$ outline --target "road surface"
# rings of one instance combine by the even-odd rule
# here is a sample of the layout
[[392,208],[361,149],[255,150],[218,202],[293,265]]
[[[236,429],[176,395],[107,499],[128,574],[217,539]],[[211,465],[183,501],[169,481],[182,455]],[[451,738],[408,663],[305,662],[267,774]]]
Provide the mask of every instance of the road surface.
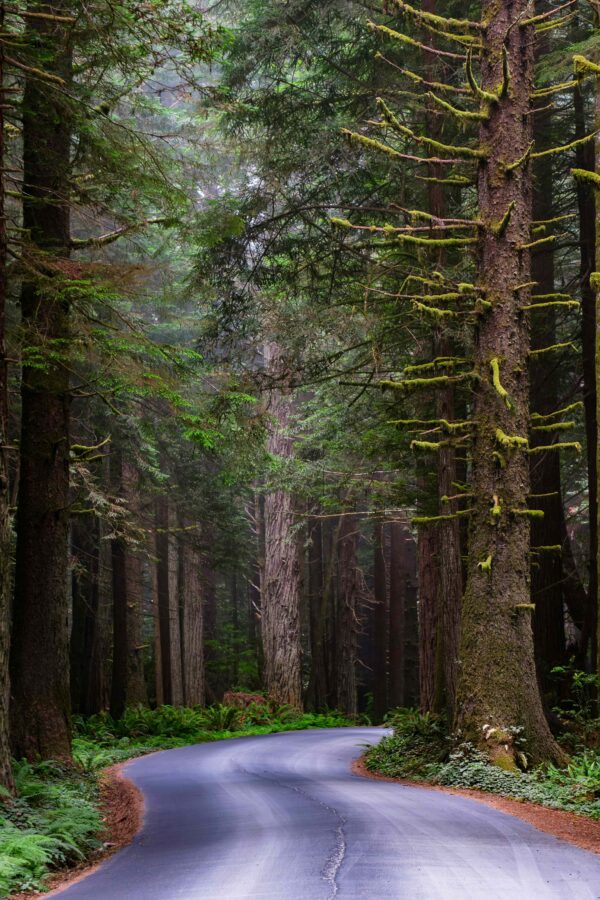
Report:
[[369,744],[378,741],[384,732],[373,727],[292,732],[202,744],[136,759],[127,765],[126,773],[141,789],[147,802],[144,825],[136,840],[83,880],[53,895],[65,900],[223,900],[327,900],[351,898],[425,900],[584,900],[600,897],[600,856],[578,849],[486,805],[457,796],[351,775],[350,763]]

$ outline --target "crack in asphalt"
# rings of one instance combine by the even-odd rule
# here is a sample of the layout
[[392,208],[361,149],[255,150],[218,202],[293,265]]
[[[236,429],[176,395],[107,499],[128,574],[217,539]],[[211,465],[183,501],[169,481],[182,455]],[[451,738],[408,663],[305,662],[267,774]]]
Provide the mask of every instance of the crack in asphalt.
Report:
[[305,797],[310,801],[316,804],[337,818],[339,823],[335,830],[335,845],[330,852],[321,871],[321,877],[329,884],[330,892],[324,900],[332,900],[337,896],[339,888],[337,877],[344,860],[347,848],[346,837],[344,830],[347,819],[338,810],[304,790],[294,785],[289,784],[279,779],[261,774],[255,771],[251,771],[237,763],[237,769],[248,775],[253,776],[293,791]]

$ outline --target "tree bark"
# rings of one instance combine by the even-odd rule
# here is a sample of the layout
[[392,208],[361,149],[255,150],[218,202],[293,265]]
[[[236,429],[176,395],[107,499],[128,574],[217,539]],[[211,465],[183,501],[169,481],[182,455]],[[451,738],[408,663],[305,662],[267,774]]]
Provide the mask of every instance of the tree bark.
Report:
[[[301,674],[300,609],[301,556],[295,518],[294,498],[289,491],[279,489],[267,492],[264,502],[265,545],[264,578],[262,601],[262,631],[266,687],[269,697],[278,703],[300,708],[302,704]],[[292,400],[282,383],[272,390],[269,410],[273,421],[268,441],[268,452],[278,459],[284,461],[293,458],[293,442],[288,432],[291,424]],[[277,344],[265,344],[265,362],[267,371],[274,377],[284,381],[284,368],[281,352]]]
[[[477,280],[491,306],[480,316],[475,347],[475,368],[481,379],[474,384],[476,425],[473,450],[473,506],[469,543],[467,587],[464,601],[456,727],[464,738],[475,742],[497,761],[514,766],[517,754],[513,729],[522,727],[530,762],[563,759],[545,720],[536,677],[532,639],[529,564],[529,522],[527,514],[529,487],[529,460],[524,448],[529,426],[529,390],[527,373],[529,344],[527,314],[521,308],[531,302],[529,250],[518,247],[531,241],[531,165],[526,154],[531,141],[530,97],[533,83],[533,26],[516,24],[534,12],[530,0],[485,0],[482,10],[482,30],[481,89],[498,93],[498,101],[489,104],[489,117],[481,123],[479,144],[488,156],[479,163],[478,182],[479,213],[485,227],[480,240]],[[503,96],[499,85],[503,84],[503,45],[506,49],[510,83]],[[493,385],[493,361],[498,365],[506,397]],[[510,173],[504,165],[521,160]]]
[[307,695],[307,706],[316,711],[324,709],[327,704],[327,671],[325,639],[326,611],[324,607],[323,540],[322,519],[314,518],[309,521],[310,544],[308,564],[310,645],[311,657],[309,684]]
[[170,655],[171,665],[171,686],[172,694],[171,703],[175,706],[183,706],[182,634],[181,627],[181,617],[179,557],[180,551],[178,534],[176,530],[177,518],[174,510],[170,506],[169,513],[170,532],[168,536],[169,603],[169,613],[170,621],[169,630],[171,645]]
[[[22,325],[28,341],[22,371],[21,467],[17,515],[17,538],[11,660],[11,724],[13,752],[17,757],[71,759],[68,608],[69,443],[70,403],[68,368],[59,356],[66,353],[69,340],[69,300],[61,284],[70,241],[69,186],[71,129],[71,113],[60,91],[33,73],[26,75],[23,100],[23,225],[30,244],[25,250],[31,265],[40,267],[44,276],[26,275],[21,292]],[[42,51],[46,72],[71,82],[72,53],[67,28],[52,19],[27,19],[25,41]],[[59,2],[50,11],[60,15],[65,6]],[[45,363],[40,369],[38,353]]]
[[423,713],[434,711],[436,704],[436,655],[438,623],[436,580],[437,569],[434,545],[435,539],[435,527],[431,524],[425,524],[418,529],[418,572],[419,594],[419,684],[420,708]]
[[160,652],[160,672],[162,679],[162,702],[168,705],[173,704],[171,649],[170,583],[169,578],[169,509],[167,496],[160,494],[156,500],[156,537],[155,541],[156,557],[156,575]]
[[339,710],[352,717],[357,714],[357,684],[356,675],[359,620],[359,588],[357,555],[358,543],[358,518],[353,515],[342,515],[336,550],[338,591],[337,596],[336,659],[337,702]]
[[183,618],[182,637],[184,684],[186,706],[205,705],[204,655],[204,593],[202,581],[202,554],[195,546],[190,538],[181,541],[182,576],[181,597]]
[[384,532],[384,526],[382,520],[377,520],[374,527],[373,552],[374,631],[373,701],[373,710],[376,723],[383,721],[384,716],[388,708],[387,676],[388,672],[387,660],[388,654],[388,606]]

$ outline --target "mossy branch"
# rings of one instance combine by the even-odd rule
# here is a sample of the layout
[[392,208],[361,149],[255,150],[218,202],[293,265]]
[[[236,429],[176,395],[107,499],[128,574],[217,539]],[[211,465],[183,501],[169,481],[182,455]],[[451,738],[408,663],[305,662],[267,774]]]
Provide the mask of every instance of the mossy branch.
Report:
[[500,238],[504,235],[508,227],[513,212],[517,202],[513,199],[509,204],[506,211],[503,216],[502,219],[497,222],[490,225],[489,230],[495,237]]
[[456,107],[439,97],[430,90],[425,94],[436,104],[459,120],[467,121],[478,120],[480,121],[489,119],[489,112],[463,110]]
[[464,29],[479,31],[483,30],[482,23],[466,19],[457,19],[449,17],[444,17],[425,11],[416,9],[402,0],[391,0],[400,9],[416,18],[418,21],[431,23],[441,30],[445,31],[453,29],[457,30]]
[[600,175],[593,171],[578,168],[574,168],[570,170],[573,177],[578,181],[588,184],[597,190],[600,190]]
[[388,424],[400,426],[424,426],[441,427],[442,431],[451,434],[472,427],[474,423],[470,421],[454,422],[450,422],[445,419],[431,419],[427,420],[413,419],[396,419],[394,420],[388,420]]
[[376,101],[385,124],[400,134],[411,139],[418,144],[424,144],[441,153],[447,153],[460,158],[475,160],[486,158],[487,154],[482,149],[466,147],[459,145],[449,145],[438,141],[425,135],[422,136],[417,134],[411,129],[401,123],[389,108],[383,99],[379,97]]
[[527,163],[531,156],[534,146],[533,140],[522,155],[514,161],[512,163],[504,164],[503,168],[506,173],[512,173],[518,169],[518,168]]
[[496,441],[504,448],[508,450],[526,449],[528,446],[528,439],[517,435],[507,435],[502,429],[498,427],[495,432]]
[[536,454],[551,451],[571,449],[576,451],[579,455],[582,451],[582,445],[578,442],[557,442],[552,444],[543,446],[538,446],[528,449],[529,454]]
[[562,546],[559,544],[555,545],[540,545],[531,547],[531,553],[557,553],[562,554]]
[[529,250],[544,244],[553,243],[557,240],[555,235],[550,235],[533,241],[518,245],[517,249],[521,251]]
[[507,409],[512,410],[513,406],[508,393],[501,383],[500,378],[500,358],[494,358],[490,360],[490,366],[492,373],[492,383],[496,392],[501,398],[506,405]]
[[500,98],[494,93],[482,89],[478,83],[475,77],[472,66],[472,51],[468,49],[466,56],[465,69],[467,81],[473,93],[478,99],[491,103],[498,103]]
[[535,357],[545,353],[568,349],[578,352],[577,346],[572,342],[561,342],[549,346],[529,351],[529,356]]
[[490,553],[487,558],[483,561],[481,561],[477,564],[477,568],[482,572],[489,574],[491,574],[492,569],[493,555]]
[[531,413],[531,419],[534,421],[541,421],[550,419],[564,415],[578,409],[583,408],[583,401],[577,401],[565,407],[551,413],[543,414],[535,412]]
[[575,54],[573,57],[573,70],[575,75],[578,80],[592,76],[596,76],[600,74],[600,66],[581,55]]
[[568,421],[564,422],[559,422],[542,425],[532,425],[532,431],[540,432],[544,432],[565,431],[574,428],[576,424],[574,421]]
[[538,159],[546,156],[558,154],[572,150],[587,143],[595,138],[598,133],[598,129],[590,134],[578,139],[576,139],[568,144],[562,145],[533,153],[532,154],[532,159]]
[[554,300],[552,301],[548,301],[524,305],[520,307],[523,310],[531,310],[542,309],[550,307],[580,307],[580,301],[574,300]]
[[466,364],[469,361],[465,358],[459,357],[438,357],[430,362],[406,366],[404,370],[405,374],[411,374],[417,372],[432,370],[439,368],[453,368],[458,365]]
[[538,520],[543,519],[545,514],[543,510],[535,509],[522,509],[514,508],[509,511],[515,516],[518,517],[523,517],[531,519],[536,519]]
[[437,55],[454,59],[465,59],[465,55],[438,49],[416,40],[402,33],[383,25],[370,21],[366,23],[370,29],[385,35],[385,36],[420,50]]
[[412,523],[416,525],[436,524],[436,523],[444,521],[450,521],[462,517],[471,515],[474,510],[472,507],[464,510],[459,510],[453,513],[445,514],[434,516],[423,516],[413,517]]

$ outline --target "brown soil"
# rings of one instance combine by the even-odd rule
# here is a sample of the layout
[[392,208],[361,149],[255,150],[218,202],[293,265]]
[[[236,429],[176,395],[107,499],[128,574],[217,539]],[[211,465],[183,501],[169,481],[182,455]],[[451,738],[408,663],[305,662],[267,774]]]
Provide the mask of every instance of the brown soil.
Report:
[[[143,820],[144,812],[143,795],[135,785],[125,777],[122,770],[123,763],[105,769],[100,778],[100,806],[103,816],[104,828],[99,836],[103,843],[103,847],[91,857],[77,865],[57,872],[47,880],[47,886],[51,889],[51,893],[44,893],[43,897],[52,897],[56,892],[88,875],[110,856],[130,843],[140,828]],[[32,900],[41,896],[40,892],[26,892],[12,895],[7,900]]]
[[581,816],[565,811],[552,809],[530,802],[505,798],[478,790],[447,787],[383,775],[369,771],[366,767],[363,755],[352,764],[352,770],[356,775],[403,784],[407,786],[439,791],[462,796],[480,802],[525,821],[542,831],[589,851],[600,854],[600,821]]

